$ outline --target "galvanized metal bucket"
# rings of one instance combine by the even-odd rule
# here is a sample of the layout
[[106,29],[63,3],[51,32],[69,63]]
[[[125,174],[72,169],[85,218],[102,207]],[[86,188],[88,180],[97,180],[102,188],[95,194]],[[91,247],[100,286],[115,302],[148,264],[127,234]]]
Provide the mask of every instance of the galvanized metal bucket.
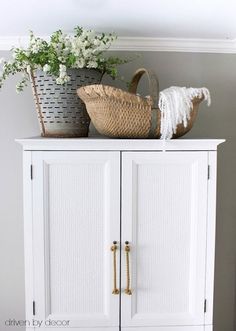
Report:
[[77,88],[82,86],[100,83],[102,77],[102,73],[94,69],[88,69],[70,69],[66,72],[70,77],[70,81],[64,85],[58,85],[54,76],[47,74],[41,70],[37,70],[31,73],[31,82],[41,131],[41,136],[48,137],[81,137],[88,136],[88,134],[90,119],[83,101],[78,97],[76,92]]

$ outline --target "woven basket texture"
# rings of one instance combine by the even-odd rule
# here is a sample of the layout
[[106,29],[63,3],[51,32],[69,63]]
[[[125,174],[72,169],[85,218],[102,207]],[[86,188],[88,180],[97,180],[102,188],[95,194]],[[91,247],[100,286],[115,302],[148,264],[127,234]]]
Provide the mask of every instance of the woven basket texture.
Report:
[[90,122],[90,118],[82,101],[77,95],[76,91],[78,87],[85,85],[100,83],[102,77],[102,73],[93,69],[83,69],[69,69],[67,73],[70,77],[70,81],[64,85],[58,85],[54,77],[43,72],[42,70],[37,70],[31,73],[31,83],[40,125],[41,133],[42,136],[51,137],[80,137],[87,136]]
[[[111,137],[118,138],[160,138],[160,124],[161,114],[158,107],[159,87],[158,80],[154,73],[142,67],[136,71],[131,82],[129,92],[113,87],[100,84],[96,85],[86,86],[79,88],[77,92],[81,99],[85,102],[87,110],[95,127],[100,134]],[[193,108],[191,112],[191,117],[186,128],[183,124],[178,125],[176,133],[172,138],[177,138],[184,135],[191,129],[196,118],[199,104],[203,99],[193,99]],[[147,74],[149,83],[150,97],[145,98],[136,95],[137,88],[139,81],[143,74]]]

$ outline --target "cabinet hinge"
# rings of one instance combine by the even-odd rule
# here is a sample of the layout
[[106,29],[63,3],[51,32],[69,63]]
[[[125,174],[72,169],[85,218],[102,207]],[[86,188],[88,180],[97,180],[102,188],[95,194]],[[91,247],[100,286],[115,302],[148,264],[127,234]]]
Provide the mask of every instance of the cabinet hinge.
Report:
[[33,316],[35,316],[35,301],[33,301]]
[[207,300],[205,298],[204,303],[204,313],[206,313],[207,305]]
[[210,165],[208,165],[208,181],[210,178]]
[[30,168],[30,177],[32,181],[33,178],[33,165],[31,163]]

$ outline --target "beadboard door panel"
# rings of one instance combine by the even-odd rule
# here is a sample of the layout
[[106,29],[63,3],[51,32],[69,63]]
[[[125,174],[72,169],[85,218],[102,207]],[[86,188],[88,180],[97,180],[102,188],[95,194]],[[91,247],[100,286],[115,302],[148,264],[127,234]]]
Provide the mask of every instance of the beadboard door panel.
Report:
[[[130,241],[130,272],[132,295],[122,294],[121,299],[121,327],[128,327],[153,327],[162,326],[167,330],[176,330],[173,326],[184,326],[180,330],[185,330],[185,326],[189,326],[186,330],[192,330],[191,325],[200,326],[195,330],[203,330],[204,318],[206,246],[208,156],[208,152],[183,152],[123,152],[122,160],[122,247],[126,246],[124,241]],[[122,253],[122,292],[126,287],[127,281],[125,253]],[[153,330],[163,330],[157,328]]]
[[[74,328],[93,327],[119,327],[119,295],[112,295],[114,274],[111,247],[113,241],[118,241],[117,261],[117,270],[119,269],[120,208],[120,152],[47,152],[32,152],[33,174],[33,218],[34,282],[35,314],[37,319],[70,320],[69,326]],[[119,278],[119,271],[116,278]]]

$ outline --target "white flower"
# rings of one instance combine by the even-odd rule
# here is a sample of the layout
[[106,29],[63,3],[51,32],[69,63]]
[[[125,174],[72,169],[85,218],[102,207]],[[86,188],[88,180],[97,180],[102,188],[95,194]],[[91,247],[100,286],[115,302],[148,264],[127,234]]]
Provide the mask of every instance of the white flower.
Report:
[[85,60],[81,58],[82,59],[77,60],[75,64],[75,67],[78,68],[84,68],[85,66]]
[[27,65],[27,66],[26,70],[29,75],[31,73],[31,69],[30,65]]
[[62,84],[61,85],[70,81],[70,77],[68,76],[66,71],[67,69],[65,65],[60,64],[59,67],[59,76],[56,80],[57,85],[58,84]]
[[70,77],[69,76],[65,74],[66,75],[61,76],[60,74],[60,77],[56,78],[56,83],[60,85],[64,84],[70,81]]
[[51,68],[50,65],[46,64],[43,66],[43,71],[46,73],[50,71]]
[[67,38],[64,43],[65,43],[65,47],[68,48],[72,47],[71,46],[71,42],[69,38]]
[[32,53],[36,54],[37,52],[38,54],[39,48],[36,44],[34,45],[32,45]]
[[64,78],[64,82],[66,83],[70,81],[70,78],[67,74]]
[[70,53],[70,49],[71,48],[67,47],[63,49],[63,55],[66,56]]
[[2,64],[5,60],[2,56],[0,59],[0,64]]
[[98,63],[95,61],[89,61],[87,66],[89,67],[87,68],[97,68],[98,67]]
[[88,38],[89,39],[90,39],[94,38],[95,34],[95,31],[94,30],[90,30],[86,32],[86,34]]
[[58,39],[60,43],[64,43],[66,36],[65,34],[61,34],[61,36],[60,34]]
[[99,39],[95,39],[93,43],[94,43],[95,46],[100,46],[101,45],[101,41]]
[[89,45],[89,43],[86,39],[83,43],[83,47],[85,47]]
[[58,53],[60,53],[63,47],[62,44],[58,44],[55,46],[55,50],[56,49]]
[[63,79],[59,77],[57,78],[56,79],[56,83],[61,85],[62,83],[63,85]]
[[66,60],[65,56],[60,56],[58,57],[59,61],[63,63],[64,62],[65,64]]
[[75,56],[79,56],[80,54],[81,49],[84,47],[83,42],[84,41],[79,38],[73,38],[71,44],[71,51]]
[[33,38],[31,41],[30,46],[31,47],[29,47],[32,52],[33,53],[35,54],[39,52],[42,48],[43,44],[43,40],[39,38]]
[[90,49],[83,49],[82,51],[84,58],[87,58],[87,60],[90,56],[91,58],[92,50]]
[[62,72],[66,72],[66,66],[62,64],[60,64],[59,67],[60,74]]

